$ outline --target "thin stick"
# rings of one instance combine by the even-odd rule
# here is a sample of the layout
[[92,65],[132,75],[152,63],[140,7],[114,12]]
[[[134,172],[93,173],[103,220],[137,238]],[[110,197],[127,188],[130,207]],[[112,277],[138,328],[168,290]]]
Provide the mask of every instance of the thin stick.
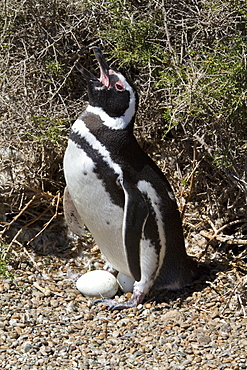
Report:
[[48,226],[57,216],[58,215],[58,211],[60,199],[60,192],[58,192],[58,195],[54,198],[57,198],[56,209],[54,214],[50,219],[44,226],[33,238],[28,241],[27,245],[28,245],[40,235]]
[[33,195],[33,197],[31,199],[21,210],[15,217],[13,217],[12,221],[8,223],[7,224],[4,228],[2,232],[0,234],[3,235],[10,227],[24,212],[34,200],[36,197],[36,195]]
[[188,195],[186,197],[185,203],[182,210],[181,214],[181,218],[183,221],[184,216],[188,203],[189,200],[191,196],[194,185],[194,176],[195,172],[198,167],[200,163],[201,162],[197,162],[196,155],[197,154],[196,150],[196,146],[194,143],[193,151],[193,155],[192,170],[190,174],[187,178],[187,181],[190,177],[190,182]]
[[232,238],[231,236],[227,236],[223,235],[223,236],[218,235],[215,233],[213,234],[209,232],[203,230],[199,232],[201,233],[200,234],[205,237],[209,239],[209,241],[212,241],[214,239],[221,242],[225,242],[229,244],[246,245],[247,245],[247,239],[240,239]]
[[[4,252],[2,258],[3,256],[3,260],[4,259],[14,243],[20,244],[17,240],[18,236],[28,227],[35,222],[39,220],[42,216],[48,212],[48,210],[46,210],[43,212],[37,217],[29,222],[20,229],[13,238],[7,248]],[[23,245],[22,246],[24,249]]]

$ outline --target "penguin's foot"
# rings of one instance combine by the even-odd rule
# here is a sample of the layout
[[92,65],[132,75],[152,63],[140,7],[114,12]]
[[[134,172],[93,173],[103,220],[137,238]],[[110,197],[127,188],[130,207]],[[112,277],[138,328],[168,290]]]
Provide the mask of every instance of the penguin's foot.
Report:
[[127,309],[133,307],[135,307],[143,301],[145,294],[142,292],[138,291],[134,291],[129,301],[125,302],[119,302],[108,298],[100,299],[93,302],[97,304],[102,304],[108,306],[110,311],[117,310]]

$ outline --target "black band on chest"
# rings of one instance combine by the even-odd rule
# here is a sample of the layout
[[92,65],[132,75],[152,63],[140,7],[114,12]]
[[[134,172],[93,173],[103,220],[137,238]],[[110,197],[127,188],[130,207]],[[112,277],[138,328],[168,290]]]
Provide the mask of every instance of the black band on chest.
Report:
[[[95,166],[94,171],[98,179],[100,179],[105,187],[106,191],[109,195],[111,200],[114,204],[124,208],[124,194],[121,186],[118,185],[117,180],[119,174],[115,172],[113,168],[111,168],[109,163],[106,161],[98,150],[93,148],[88,141],[84,138],[77,132],[72,129],[69,138],[72,141],[76,144],[78,148],[82,149],[86,154],[93,162]],[[97,186],[97,184],[94,185]]]

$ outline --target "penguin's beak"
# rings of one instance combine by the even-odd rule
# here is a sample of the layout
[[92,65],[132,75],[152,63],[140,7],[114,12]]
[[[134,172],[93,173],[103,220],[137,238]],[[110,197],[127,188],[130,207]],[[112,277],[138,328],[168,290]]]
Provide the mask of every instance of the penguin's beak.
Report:
[[109,88],[110,86],[109,73],[110,69],[107,63],[106,62],[104,57],[101,51],[98,47],[94,46],[93,47],[89,48],[93,50],[97,61],[98,61],[100,69],[100,76],[99,78],[95,77],[92,73],[85,68],[80,65],[80,63],[76,63],[76,67],[78,71],[82,73],[88,82],[92,81],[97,84],[101,83],[104,87]]
[[94,46],[89,49],[92,49],[99,64],[100,70],[100,76],[99,81],[107,88],[111,87],[110,86],[109,75],[109,69],[110,69],[101,51],[98,47]]

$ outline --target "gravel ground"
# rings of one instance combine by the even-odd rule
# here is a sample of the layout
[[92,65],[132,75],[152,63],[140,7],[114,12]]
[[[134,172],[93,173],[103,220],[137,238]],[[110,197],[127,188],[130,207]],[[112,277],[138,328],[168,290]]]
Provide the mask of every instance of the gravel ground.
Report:
[[76,289],[72,280],[73,273],[84,272],[92,268],[102,268],[102,263],[97,246],[90,251],[85,244],[70,250],[51,250],[46,245],[46,255],[37,249],[26,249],[17,245],[12,249],[9,270],[14,279],[0,277],[0,361],[3,369],[44,369],[48,370],[61,369],[71,370],[78,369],[150,369],[154,370],[177,369],[220,369],[231,370],[247,368],[247,318],[245,308],[247,279],[241,271],[232,265],[226,265],[216,257],[211,265],[209,275],[180,292],[164,292],[156,296],[153,292],[146,302],[133,309],[109,312],[106,307],[94,305],[92,301],[82,296]]

